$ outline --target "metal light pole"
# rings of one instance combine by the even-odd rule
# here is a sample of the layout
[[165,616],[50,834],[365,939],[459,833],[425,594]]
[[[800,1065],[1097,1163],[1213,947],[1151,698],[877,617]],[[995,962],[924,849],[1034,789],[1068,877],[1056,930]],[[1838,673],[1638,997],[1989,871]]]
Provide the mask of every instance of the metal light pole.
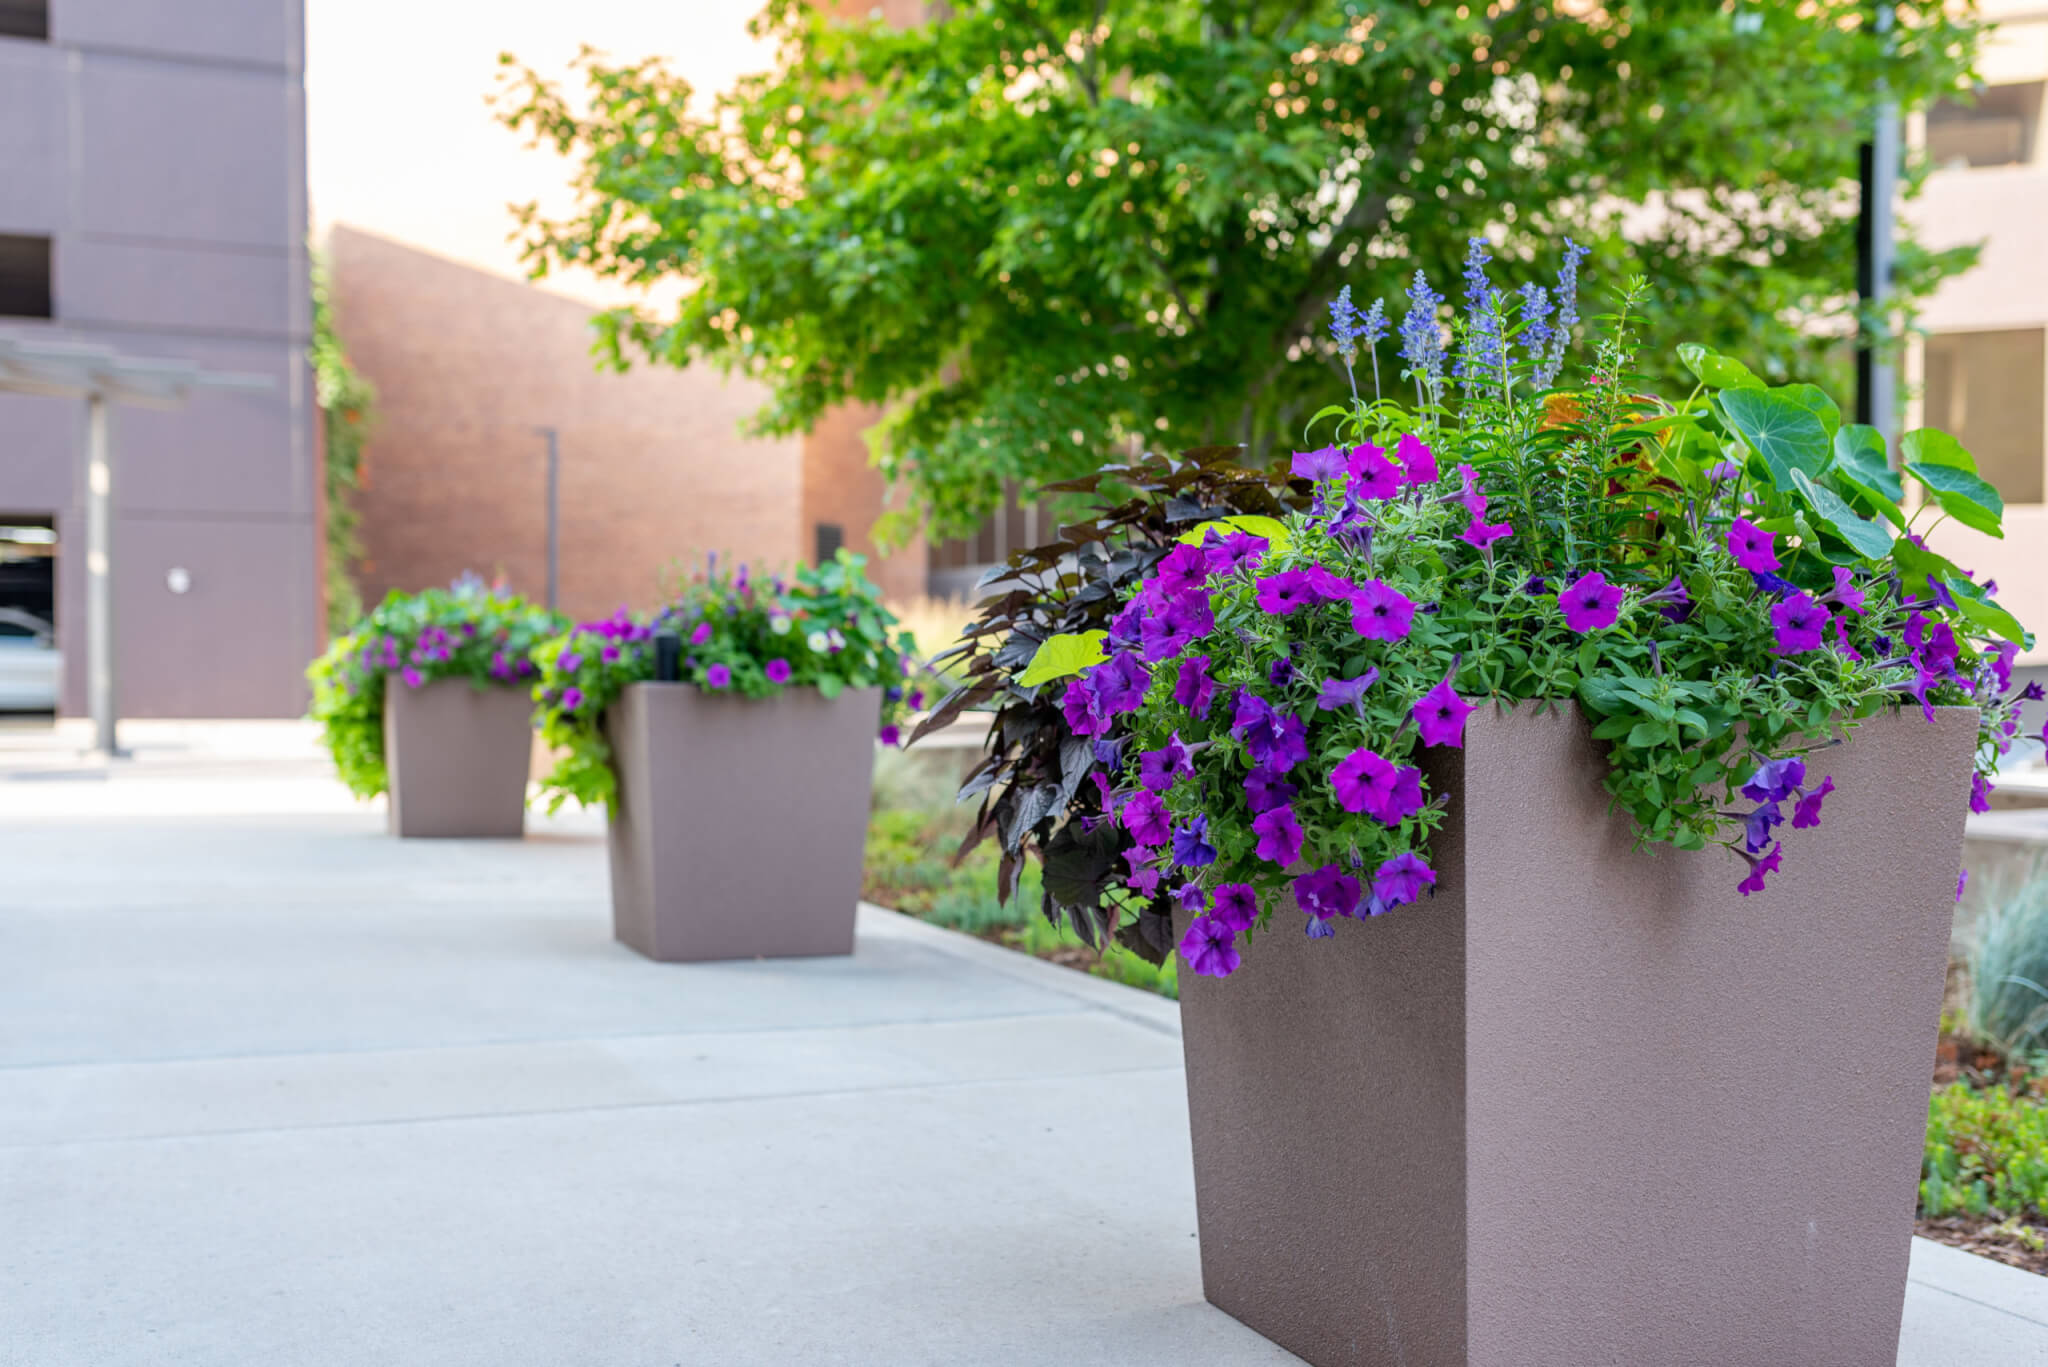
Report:
[[[1901,159],[1900,125],[1896,105],[1881,89],[1871,139],[1861,147],[1857,290],[1863,313],[1884,319],[1896,258],[1895,209]],[[1859,337],[1856,356],[1856,420],[1877,428],[1896,459],[1897,377],[1892,361],[1879,353],[1888,337]],[[1873,30],[1888,51],[1894,16],[1889,0],[1877,0]]]
[[95,749],[109,757],[119,756],[115,694],[115,641],[111,571],[113,556],[111,440],[112,406],[105,394],[96,390],[86,395],[86,600],[89,710],[95,733]]
[[533,430],[547,439],[546,491],[546,607],[551,611],[557,610],[558,600],[559,513],[559,464],[558,431],[553,427],[538,427]]

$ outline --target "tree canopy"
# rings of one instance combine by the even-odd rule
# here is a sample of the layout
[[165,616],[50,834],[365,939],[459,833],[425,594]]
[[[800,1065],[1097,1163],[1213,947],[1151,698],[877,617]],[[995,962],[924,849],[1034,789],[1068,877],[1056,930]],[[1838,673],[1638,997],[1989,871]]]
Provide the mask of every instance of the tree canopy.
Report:
[[[963,533],[998,504],[1005,482],[1063,479],[1134,448],[1242,440],[1259,453],[1300,441],[1302,422],[1343,385],[1321,311],[1342,285],[1392,311],[1418,267],[1446,289],[1474,234],[1487,235],[1507,283],[1550,276],[1569,237],[1593,250],[1581,272],[1589,315],[1638,272],[1652,285],[1647,360],[1660,364],[1685,339],[1742,357],[1770,380],[1838,375],[1858,314],[1854,286],[1857,149],[1883,91],[1910,107],[1958,84],[1974,58],[1976,19],[1935,0],[1904,0],[1888,41],[1873,33],[1866,0],[1369,4],[1348,0],[957,0],[917,27],[827,18],[800,0],[773,0],[752,23],[777,46],[776,66],[705,102],[659,58],[617,64],[586,52],[574,96],[507,58],[499,115],[570,159],[578,203],[565,218],[518,210],[529,268],[581,267],[636,286],[682,281],[680,302],[600,315],[600,351],[609,364],[710,362],[767,383],[760,431],[800,432],[848,400],[882,405],[875,456],[933,532]],[[1969,253],[1929,253],[1905,242],[1895,285],[1904,312]]]

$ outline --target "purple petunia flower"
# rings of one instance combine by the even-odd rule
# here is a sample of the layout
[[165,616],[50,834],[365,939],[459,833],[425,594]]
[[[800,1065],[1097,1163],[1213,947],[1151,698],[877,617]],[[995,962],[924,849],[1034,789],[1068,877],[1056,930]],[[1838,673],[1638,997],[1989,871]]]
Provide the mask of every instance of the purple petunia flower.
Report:
[[1728,549],[1739,566],[1754,573],[1774,572],[1781,566],[1774,552],[1775,537],[1743,518],[1736,518],[1731,525],[1727,538]]
[[1743,471],[1743,465],[1737,461],[1724,459],[1710,466],[1705,473],[1710,482],[1719,483],[1739,477]]
[[1559,592],[1558,603],[1566,624],[1571,631],[1582,634],[1590,631],[1611,627],[1617,621],[1624,594],[1622,586],[1609,584],[1601,572],[1594,570]]
[[1303,570],[1289,570],[1261,578],[1257,582],[1257,601],[1261,610],[1271,615],[1288,615],[1300,609],[1317,606],[1321,599],[1310,576]]
[[1368,666],[1364,674],[1352,680],[1328,679],[1321,685],[1316,703],[1318,710],[1331,711],[1349,707],[1363,716],[1363,696],[1380,677],[1376,667]]
[[1863,613],[1866,597],[1865,593],[1855,585],[1853,573],[1845,567],[1832,566],[1834,588],[1822,597],[1822,601],[1832,603],[1850,612]]
[[1750,872],[1738,885],[1738,889],[1745,898],[1753,893],[1764,891],[1766,875],[1777,871],[1782,863],[1782,843],[1773,846],[1768,854],[1760,858],[1750,855],[1743,856],[1750,862]]
[[1213,916],[1205,915],[1194,918],[1178,947],[1181,954],[1195,973],[1220,978],[1227,977],[1240,966],[1241,956],[1235,945],[1235,934]]
[[1269,683],[1278,688],[1284,688],[1291,684],[1296,676],[1297,671],[1291,658],[1284,656],[1274,659],[1268,666],[1267,676]]
[[1404,639],[1409,633],[1416,607],[1413,601],[1379,579],[1372,579],[1357,587],[1352,597],[1352,625],[1357,634],[1368,640],[1392,641]]
[[1140,791],[1125,803],[1120,814],[1120,821],[1135,841],[1142,845],[1153,846],[1165,843],[1171,837],[1171,823],[1165,807],[1156,794],[1149,791]]
[[1198,655],[1181,661],[1173,693],[1174,700],[1197,717],[1205,717],[1213,700],[1216,686],[1209,674],[1210,656]]
[[1413,852],[1405,852],[1382,863],[1374,875],[1372,914],[1376,915],[1416,900],[1424,886],[1433,886],[1436,881],[1435,872]]
[[1176,780],[1194,774],[1191,755],[1176,731],[1170,737],[1166,745],[1156,750],[1140,753],[1141,785],[1147,790],[1162,793],[1170,789]]
[[1255,852],[1258,857],[1285,868],[1297,862],[1301,852],[1304,834],[1290,806],[1283,805],[1259,814],[1252,822],[1252,830],[1258,838]]
[[1740,790],[1751,799],[1760,802],[1782,801],[1803,784],[1805,776],[1805,765],[1802,757],[1793,756],[1775,760],[1765,759]]
[[1401,487],[1401,468],[1389,460],[1382,448],[1369,442],[1354,447],[1347,462],[1351,478],[1347,490],[1354,498],[1364,501],[1377,501],[1394,498]]
[[1355,591],[1355,587],[1350,581],[1320,565],[1312,565],[1305,570],[1309,584],[1321,602],[1334,603],[1349,602]]
[[1142,595],[1128,602],[1111,621],[1107,634],[1107,639],[1111,647],[1135,647],[1140,643],[1143,623],[1148,612]]
[[889,724],[881,727],[877,737],[879,743],[885,747],[894,748],[898,747],[901,737],[899,727],[894,724]]
[[1397,826],[1410,815],[1419,810],[1423,804],[1420,769],[1411,765],[1404,765],[1399,768],[1396,774],[1393,790],[1384,807],[1374,815],[1389,827]]
[[1250,884],[1232,883],[1218,886],[1214,891],[1212,916],[1233,932],[1242,932],[1250,929],[1256,922],[1259,912],[1257,896]]
[[1832,618],[1828,610],[1809,594],[1802,590],[1771,607],[1770,617],[1775,633],[1774,652],[1789,655],[1820,648],[1824,639],[1824,633]]
[[1327,922],[1337,916],[1352,917],[1360,904],[1361,888],[1357,879],[1345,873],[1339,866],[1331,863],[1294,879],[1293,889],[1297,904],[1312,920]]
[[1310,452],[1295,452],[1292,457],[1291,472],[1294,476],[1320,482],[1337,478],[1346,472],[1346,463],[1344,455],[1337,447],[1329,446]]
[[580,709],[586,697],[580,688],[572,686],[563,691],[560,702],[562,709],[567,712],[573,712]]
[[1762,803],[1744,817],[1745,848],[1752,853],[1760,852],[1772,842],[1771,830],[1783,822],[1784,818],[1779,802],[1769,801]]
[[1486,523],[1479,516],[1475,516],[1458,538],[1479,549],[1486,552],[1490,560],[1493,545],[1498,541],[1512,535],[1514,529],[1510,523]]
[[1107,732],[1111,724],[1109,716],[1100,708],[1095,691],[1084,678],[1078,678],[1069,682],[1062,699],[1062,707],[1069,731],[1079,736],[1101,735]]
[[1643,596],[1640,601],[1645,606],[1655,607],[1667,620],[1677,623],[1685,621],[1691,612],[1692,602],[1680,578],[1676,575],[1662,588]]
[[711,639],[713,629],[708,621],[699,624],[693,631],[689,639],[691,645],[701,647]]
[[706,671],[706,684],[713,689],[723,689],[729,686],[731,682],[731,671],[729,667],[721,663],[713,663]]
[[1957,882],[1955,899],[1957,903],[1961,902],[1969,877],[1968,869],[1960,870]]
[[1461,488],[1459,492],[1440,501],[1461,503],[1475,522],[1481,520],[1488,507],[1487,496],[1477,482],[1475,469],[1470,465],[1462,463],[1455,468],[1461,480]]
[[1411,486],[1433,484],[1441,477],[1432,449],[1413,434],[1403,434],[1397,444],[1395,455],[1400,465],[1404,482]]
[[1208,895],[1205,889],[1197,882],[1190,880],[1184,882],[1174,890],[1174,899],[1181,909],[1198,914],[1204,911],[1208,904]]
[[1792,822],[1793,828],[1804,829],[1819,827],[1822,805],[1827,795],[1833,791],[1834,785],[1831,776],[1825,776],[1817,788],[1802,793],[1796,802]]
[[565,649],[557,655],[556,667],[559,672],[566,673],[572,673],[579,669],[582,662],[582,656],[578,653]]
[[1969,803],[1969,810],[1974,813],[1985,813],[1991,810],[1990,798],[1994,790],[1994,786],[1986,776],[1980,773],[1972,775],[1972,787]]
[[1192,591],[1205,588],[1210,574],[1209,558],[1201,548],[1193,545],[1178,545],[1161,560],[1154,571],[1154,583],[1170,602]]
[[1417,700],[1412,710],[1422,741],[1427,746],[1446,745],[1462,749],[1462,733],[1468,716],[1475,708],[1460,697],[1453,688],[1452,674],[1448,673],[1439,683]]
[[1259,765],[1248,773],[1244,783],[1248,806],[1255,815],[1290,803],[1298,791],[1294,785],[1286,781],[1281,773]]
[[1340,808],[1353,813],[1377,813],[1392,796],[1398,771],[1396,766],[1369,747],[1358,747],[1340,761],[1330,774],[1330,785]]
[[1135,710],[1141,705],[1150,680],[1150,672],[1130,654],[1119,654],[1110,660],[1092,667],[1089,676],[1099,708],[1103,715],[1111,717]]
[[1206,593],[1198,590],[1184,595],[1159,612],[1146,617],[1141,627],[1141,656],[1148,663],[1156,663],[1177,655],[1196,639],[1214,628],[1214,616]]
[[785,659],[778,657],[769,661],[765,667],[765,674],[769,682],[780,685],[786,683],[792,675],[791,664]]
[[1233,717],[1232,734],[1244,742],[1247,752],[1255,762],[1283,773],[1307,757],[1306,726],[1299,718],[1278,712],[1262,699],[1241,689],[1237,695]]
[[1173,860],[1177,866],[1192,868],[1205,867],[1214,863],[1217,857],[1215,849],[1207,843],[1208,819],[1206,815],[1197,815],[1189,823],[1175,828],[1172,835]]
[[1219,536],[1212,528],[1205,537],[1202,548],[1208,561],[1211,575],[1228,574],[1245,565],[1254,565],[1266,554],[1269,544],[1265,538],[1241,531]]
[[408,688],[416,688],[423,686],[424,678],[418,669],[408,665],[401,671],[401,678]]

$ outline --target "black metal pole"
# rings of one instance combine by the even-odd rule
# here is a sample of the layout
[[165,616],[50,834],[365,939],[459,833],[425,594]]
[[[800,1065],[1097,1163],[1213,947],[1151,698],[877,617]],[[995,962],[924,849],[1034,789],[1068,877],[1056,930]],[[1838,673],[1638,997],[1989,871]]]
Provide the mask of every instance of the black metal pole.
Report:
[[[1880,330],[1872,332],[1859,328],[1856,353],[1856,421],[1876,427],[1884,435],[1890,451],[1898,420],[1896,358],[1883,354],[1889,339],[1886,307],[1897,254],[1895,213],[1901,157],[1900,129],[1897,108],[1881,91],[1870,139],[1860,147],[1856,288],[1863,315]],[[1874,32],[1888,50],[1894,17],[1890,0],[1878,0],[1874,12]]]

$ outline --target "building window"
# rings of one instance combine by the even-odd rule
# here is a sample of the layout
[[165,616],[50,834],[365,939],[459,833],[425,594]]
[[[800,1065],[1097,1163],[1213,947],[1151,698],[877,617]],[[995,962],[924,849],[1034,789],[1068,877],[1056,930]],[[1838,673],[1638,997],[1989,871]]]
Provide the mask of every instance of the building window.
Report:
[[2032,163],[2040,118],[2045,83],[2037,81],[1980,88],[1967,100],[1950,99],[1937,102],[1927,114],[1926,147],[1931,165],[1937,169],[1999,166]]
[[2031,329],[1930,335],[1925,345],[1924,406],[1926,425],[1952,433],[1975,457],[1981,476],[1994,485],[2009,504],[2044,503],[2044,483],[2048,483],[2048,331]]
[[0,234],[0,316],[43,318],[52,318],[52,246],[49,237],[24,236]]
[[48,0],[0,0],[0,36],[41,41],[48,40]]
[[840,524],[826,523],[815,523],[815,563],[822,565],[831,561],[845,544],[844,529]]

